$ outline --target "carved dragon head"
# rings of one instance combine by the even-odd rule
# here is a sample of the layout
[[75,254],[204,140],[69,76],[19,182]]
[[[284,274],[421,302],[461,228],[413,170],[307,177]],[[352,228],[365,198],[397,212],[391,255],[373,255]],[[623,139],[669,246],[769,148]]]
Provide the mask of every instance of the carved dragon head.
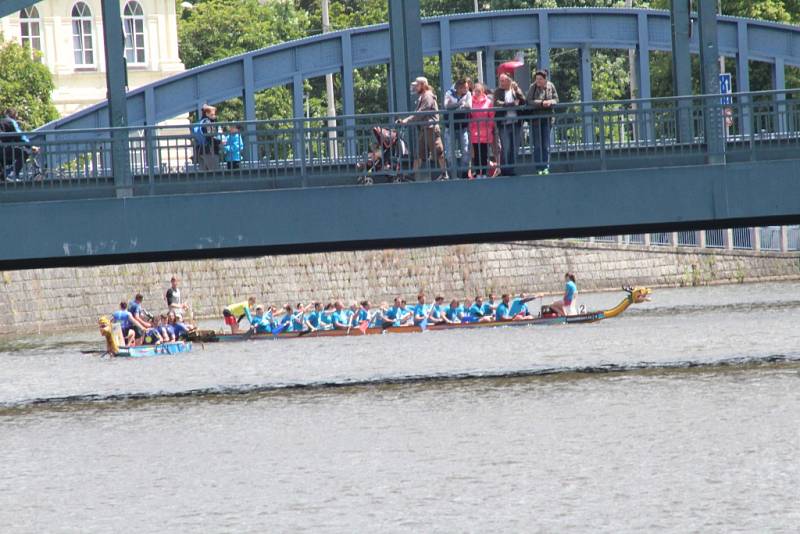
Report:
[[622,288],[629,294],[630,303],[637,304],[645,302],[650,301],[650,296],[652,292],[651,288],[641,287],[626,287]]

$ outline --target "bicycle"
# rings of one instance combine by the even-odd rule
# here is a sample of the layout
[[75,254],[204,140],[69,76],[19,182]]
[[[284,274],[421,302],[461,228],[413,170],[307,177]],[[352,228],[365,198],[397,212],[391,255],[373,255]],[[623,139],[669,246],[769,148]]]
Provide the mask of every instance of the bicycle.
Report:
[[21,147],[13,150],[20,150],[24,155],[24,162],[17,173],[14,169],[14,161],[6,164],[2,174],[5,178],[5,182],[16,183],[30,181],[42,181],[46,176],[38,159],[40,152],[38,147]]

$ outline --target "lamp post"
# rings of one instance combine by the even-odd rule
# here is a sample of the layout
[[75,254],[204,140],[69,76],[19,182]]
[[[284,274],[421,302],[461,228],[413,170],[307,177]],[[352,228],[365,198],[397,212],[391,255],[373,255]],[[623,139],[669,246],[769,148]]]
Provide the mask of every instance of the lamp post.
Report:
[[[327,107],[328,123],[329,153],[330,157],[334,158],[338,158],[337,134],[336,130],[337,126],[336,115],[333,75],[329,73],[325,75],[326,81]],[[322,29],[323,34],[331,32],[329,9],[329,0],[321,0]]]
[[[482,51],[478,49],[476,58],[477,62],[477,68],[478,80],[481,84],[485,83],[484,77],[483,56]],[[479,12],[479,0],[474,0],[474,12],[477,13]]]

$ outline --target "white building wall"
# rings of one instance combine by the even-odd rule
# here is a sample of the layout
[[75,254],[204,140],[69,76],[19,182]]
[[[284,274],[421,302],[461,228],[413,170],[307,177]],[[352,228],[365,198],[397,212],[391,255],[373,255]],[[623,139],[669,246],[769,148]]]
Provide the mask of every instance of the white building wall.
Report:
[[[83,0],[91,9],[92,15],[93,45],[95,52],[93,65],[76,65],[74,60],[71,13],[75,0],[45,0],[35,4],[40,16],[43,60],[53,74],[56,89],[53,94],[53,102],[61,116],[66,115],[106,99],[105,60],[103,53],[102,16],[100,0]],[[144,12],[145,30],[145,64],[128,66],[128,79],[130,88],[136,88],[184,70],[178,54],[176,5],[174,0],[138,0]],[[4,38],[21,42],[19,13],[0,19],[0,25]],[[122,13],[127,0],[121,0],[120,4]]]

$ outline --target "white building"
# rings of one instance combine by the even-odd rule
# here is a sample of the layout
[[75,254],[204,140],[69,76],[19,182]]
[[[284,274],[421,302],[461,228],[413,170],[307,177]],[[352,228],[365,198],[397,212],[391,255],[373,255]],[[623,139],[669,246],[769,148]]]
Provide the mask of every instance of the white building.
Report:
[[[41,60],[52,72],[56,88],[53,94],[53,103],[62,117],[106,98],[105,62],[103,40],[103,26],[100,0],[44,0],[10,16],[0,19],[0,28],[5,39],[15,40],[41,52]],[[178,53],[176,2],[172,0],[120,0],[125,36],[125,52],[128,68],[128,84],[131,89],[185,70]]]

